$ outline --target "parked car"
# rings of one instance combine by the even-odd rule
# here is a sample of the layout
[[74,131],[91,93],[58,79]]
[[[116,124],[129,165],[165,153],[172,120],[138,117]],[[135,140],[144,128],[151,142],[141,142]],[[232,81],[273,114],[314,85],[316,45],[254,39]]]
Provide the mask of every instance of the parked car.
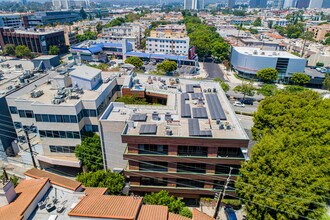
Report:
[[247,105],[253,105],[253,101],[255,101],[251,98],[245,98],[243,99],[239,99],[240,102]]
[[234,209],[230,206],[226,206],[224,210],[227,218],[229,220],[237,220],[237,219]]
[[245,104],[240,102],[241,101],[235,101],[234,106],[241,107],[245,107]]

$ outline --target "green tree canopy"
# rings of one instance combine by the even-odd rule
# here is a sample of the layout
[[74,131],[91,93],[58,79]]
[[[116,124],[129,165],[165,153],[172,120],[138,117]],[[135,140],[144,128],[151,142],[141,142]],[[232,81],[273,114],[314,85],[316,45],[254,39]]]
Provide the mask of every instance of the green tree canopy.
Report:
[[32,53],[30,49],[26,46],[24,45],[20,45],[16,47],[15,50],[15,55],[20,58],[30,58],[32,57]]
[[310,81],[310,77],[307,75],[303,73],[294,73],[291,78],[291,79],[294,83],[298,85],[302,85],[306,84]]
[[4,54],[12,56],[15,56],[15,50],[16,46],[12,44],[6,44],[6,45],[4,49]]
[[180,201],[182,200],[174,197],[175,196],[170,196],[168,192],[164,190],[159,191],[161,192],[155,193],[153,192],[144,196],[144,202],[145,204],[156,205],[160,205],[167,206],[169,210],[169,212],[171,212],[182,215],[187,217],[191,217],[193,215],[192,214],[189,209],[187,210],[183,201]]
[[60,49],[56,46],[55,45],[51,45],[48,52],[49,55],[58,55],[60,53]]
[[157,70],[161,70],[165,72],[171,72],[177,69],[178,67],[176,62],[174,61],[164,60],[163,62],[157,65]]
[[88,40],[96,40],[97,38],[97,33],[95,32],[89,31],[85,31],[84,34],[80,35],[79,33],[76,37],[79,42],[80,42]]
[[224,91],[224,92],[228,92],[230,90],[230,86],[228,84],[218,77],[214,79],[215,82],[219,82],[220,85]]
[[120,97],[116,99],[116,102],[124,102],[126,104],[144,105],[147,105],[148,103],[145,98],[140,98],[136,96],[132,95],[133,96],[126,95],[121,97]]
[[139,68],[142,67],[143,63],[143,61],[138,57],[130,57],[126,59],[125,62],[125,63],[132,64],[135,68]]
[[227,43],[223,41],[215,41],[212,45],[212,47],[211,52],[213,56],[223,61],[224,60],[228,60],[229,58],[229,47],[228,43]]
[[105,187],[108,189],[108,193],[111,195],[121,195],[125,184],[125,179],[123,175],[121,174],[103,170],[98,170],[94,172],[81,173],[77,175],[77,181],[81,182],[84,186],[89,187]]
[[330,74],[325,74],[325,78],[323,82],[323,85],[324,89],[329,90],[330,92]]
[[253,83],[252,82],[246,83],[248,82],[242,82],[242,85],[239,85],[234,88],[234,91],[243,94],[243,98],[244,100],[245,96],[254,96],[256,89],[253,85]]
[[317,62],[316,65],[318,67],[323,67],[324,65],[325,64],[321,62]]
[[259,106],[254,118],[253,136],[259,142],[253,147],[249,162],[243,164],[240,170],[242,175],[238,179],[236,185],[238,195],[246,206],[249,219],[319,219],[325,211],[326,203],[326,198],[330,196],[330,178],[329,174],[330,166],[330,138],[329,134],[330,126],[330,117],[328,113],[330,106],[330,100],[324,99],[317,93],[309,90],[293,93],[284,90],[266,98]]
[[94,133],[86,133],[86,134],[83,138],[81,144],[77,145],[75,152],[76,157],[81,160],[84,167],[89,171],[94,171],[104,169],[103,164],[103,159],[102,154],[101,143],[99,135]]
[[273,84],[264,84],[259,90],[258,88],[258,93],[263,95],[265,96],[269,96],[274,95],[277,91],[277,86]]
[[270,68],[266,68],[259,70],[256,75],[258,76],[257,77],[264,81],[264,82],[271,83],[277,79],[278,77],[278,71],[276,69]]
[[254,26],[262,26],[262,22],[260,17],[257,17],[253,23],[251,24]]

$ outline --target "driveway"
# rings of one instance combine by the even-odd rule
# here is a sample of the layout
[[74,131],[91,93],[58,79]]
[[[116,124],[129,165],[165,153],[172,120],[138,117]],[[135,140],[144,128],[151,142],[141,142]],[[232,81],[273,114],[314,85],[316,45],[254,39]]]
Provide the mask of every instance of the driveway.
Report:
[[213,79],[218,77],[225,81],[229,81],[228,80],[224,78],[224,74],[222,70],[220,68],[218,64],[209,62],[205,62],[203,63],[204,69],[207,73],[208,75],[208,79]]

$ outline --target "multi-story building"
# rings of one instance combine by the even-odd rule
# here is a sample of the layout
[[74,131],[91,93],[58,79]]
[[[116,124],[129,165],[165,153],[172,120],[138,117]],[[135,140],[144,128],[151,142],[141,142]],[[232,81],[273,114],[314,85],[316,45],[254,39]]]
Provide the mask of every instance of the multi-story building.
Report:
[[26,28],[46,25],[58,23],[72,23],[76,21],[81,20],[82,18],[79,12],[80,11],[73,11],[70,10],[66,11],[52,11],[40,12],[36,12],[33,14],[24,16],[23,18],[24,24]]
[[250,0],[250,3],[249,4],[251,8],[266,8],[267,6],[267,0]]
[[[144,105],[126,105],[122,103],[111,103],[100,118],[100,127],[103,153],[105,168],[113,170],[124,170],[125,175],[130,178],[130,190],[136,194],[143,194],[149,192],[156,192],[164,189],[179,197],[189,198],[194,200],[206,196],[213,196],[215,191],[222,188],[232,166],[232,178],[236,179],[240,165],[245,160],[249,139],[239,122],[224,92],[217,83],[203,81],[199,82],[184,79],[176,80],[166,77],[152,77],[145,75],[126,77],[121,90],[121,95],[135,95],[142,98],[146,98],[148,102],[161,104],[157,106]],[[228,194],[233,193],[233,188],[229,187]]]
[[190,40],[188,36],[184,25],[162,25],[150,32],[150,37],[147,37],[146,42],[146,53],[158,53],[169,54],[182,55],[187,56],[189,49],[189,42]]
[[184,9],[187,10],[203,10],[205,5],[204,0],[184,0]]
[[0,14],[0,27],[6,27],[19,28],[23,26],[23,24],[21,14]]
[[309,8],[322,8],[324,0],[310,0]]
[[284,8],[290,8],[294,7],[295,8],[297,4],[297,0],[284,0],[283,7]]
[[33,30],[24,30],[9,28],[0,28],[0,44],[3,49],[6,44],[23,45],[27,46],[32,52],[39,54],[48,54],[49,47],[53,45],[57,46],[60,50],[62,52],[66,51],[64,32],[63,30],[55,30],[47,31],[43,29]]
[[234,69],[240,74],[245,77],[251,78],[256,77],[256,73],[261,69],[266,68],[273,68],[279,71],[279,79],[285,80],[291,77],[293,73],[300,72],[304,72],[306,64],[306,60],[300,57],[294,55],[290,53],[282,51],[273,51],[261,50],[260,48],[242,47],[233,47],[231,53],[231,64]]
[[311,0],[298,0],[297,3],[297,8],[308,8],[310,1]]
[[85,7],[85,8],[90,6],[90,1],[88,0],[52,0],[53,8],[55,10],[68,10],[74,8],[78,8]]
[[104,28],[102,31],[102,39],[106,40],[113,43],[120,43],[124,40],[122,39],[127,39],[132,45],[134,50],[138,48],[139,47],[141,42],[142,36],[145,30],[146,29],[139,24],[135,23],[126,23],[120,26],[116,26],[108,28]]
[[330,24],[322,24],[324,25],[312,26],[308,27],[307,30],[311,32],[313,32],[314,36],[313,35],[314,39],[314,40],[319,41],[321,41],[325,39],[325,35],[328,33],[330,33]]
[[228,8],[233,8],[235,6],[236,2],[236,0],[228,0]]
[[26,154],[24,150],[28,149],[27,143],[27,138],[21,128],[29,129],[31,142],[33,149],[37,154],[35,157],[41,167],[68,167],[73,171],[80,171],[80,161],[74,156],[74,152],[76,145],[81,143],[81,139],[85,132],[98,132],[98,117],[103,111],[113,98],[116,98],[117,84],[115,77],[119,73],[101,72],[101,70],[83,65],[73,66],[71,64],[68,66],[63,66],[55,71],[49,71],[49,74],[21,89],[7,96],[6,98],[18,138],[21,151],[19,153],[25,163],[31,163],[31,156]]

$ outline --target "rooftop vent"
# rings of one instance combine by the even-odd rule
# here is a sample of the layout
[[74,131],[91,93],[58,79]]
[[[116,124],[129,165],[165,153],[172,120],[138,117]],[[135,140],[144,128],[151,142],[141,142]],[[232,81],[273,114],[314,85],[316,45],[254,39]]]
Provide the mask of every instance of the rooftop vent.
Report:
[[34,90],[36,91],[32,91],[30,94],[31,98],[37,98],[43,95],[44,94],[42,90]]
[[152,120],[154,120],[158,121],[159,120],[159,116],[158,112],[154,111],[152,114]]
[[166,112],[165,117],[165,121],[172,121],[172,118],[170,113],[168,112]]
[[173,131],[170,129],[166,129],[166,136],[172,136],[173,135]]

